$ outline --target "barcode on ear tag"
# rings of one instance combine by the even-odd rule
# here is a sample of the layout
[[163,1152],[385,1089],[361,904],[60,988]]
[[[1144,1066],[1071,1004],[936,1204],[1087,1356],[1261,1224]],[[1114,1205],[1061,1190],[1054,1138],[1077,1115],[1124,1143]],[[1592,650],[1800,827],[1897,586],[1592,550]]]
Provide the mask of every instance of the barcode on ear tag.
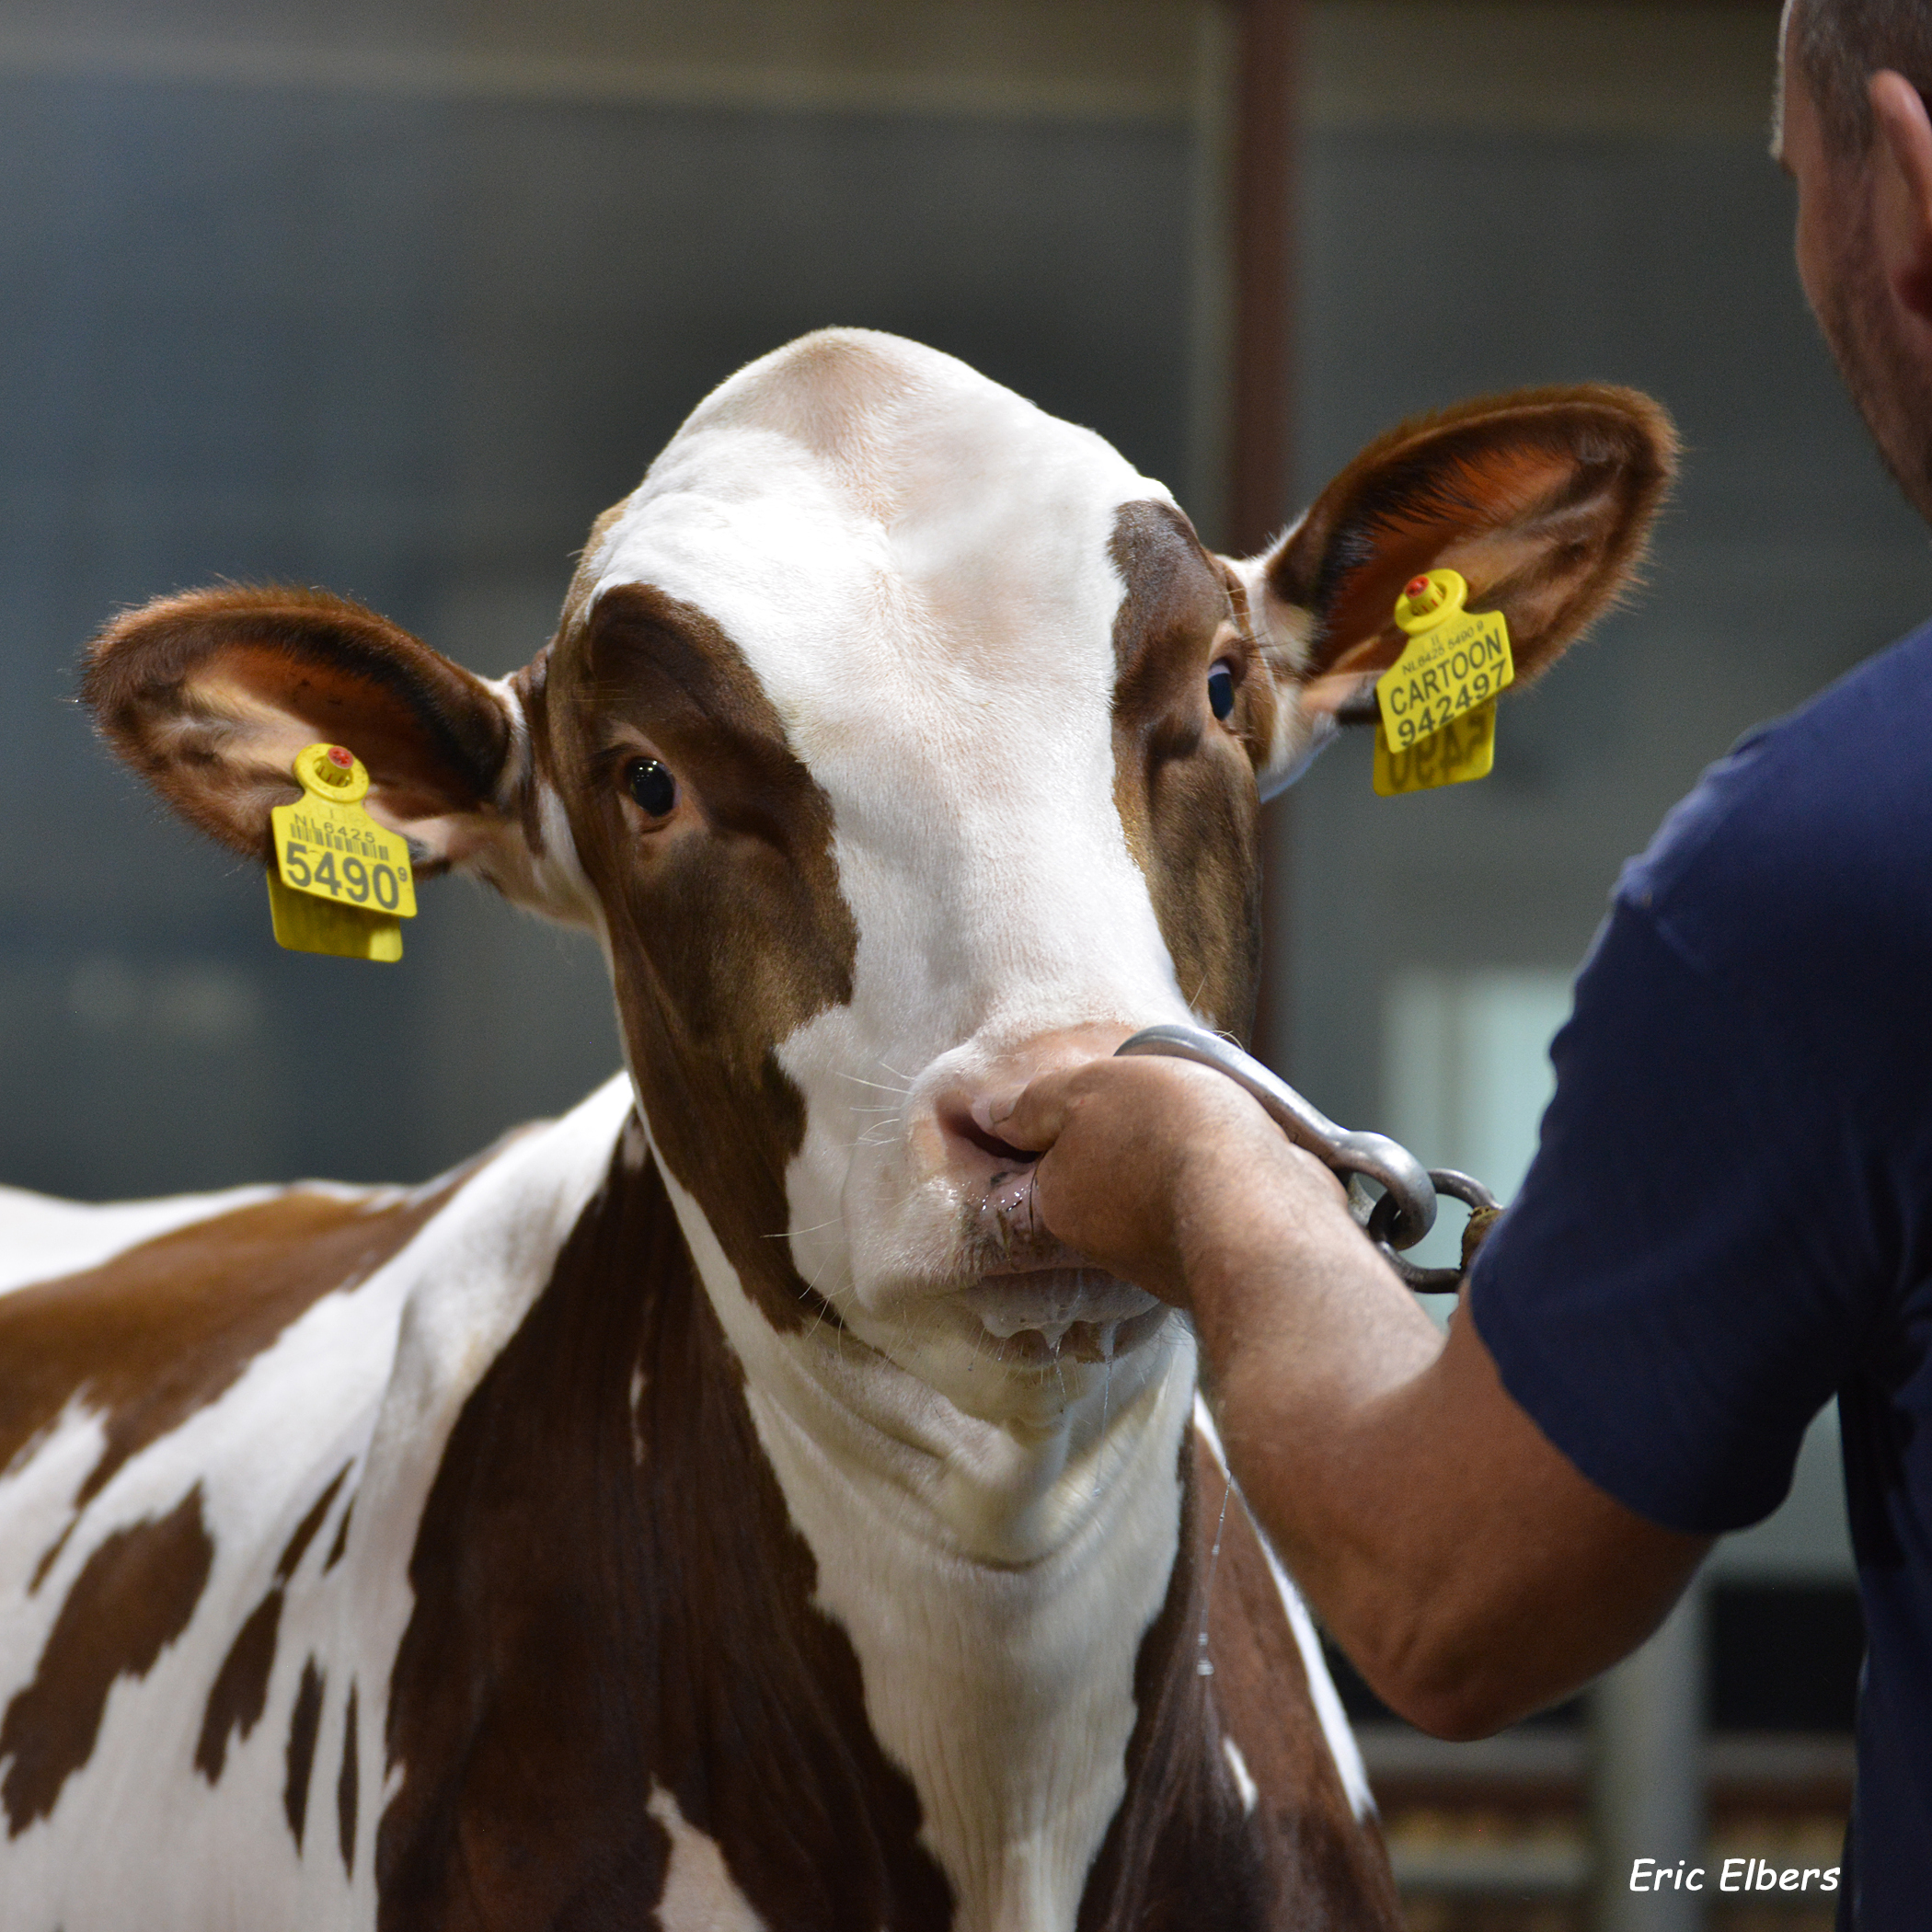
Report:
[[412,917],[417,913],[412,874],[406,841],[375,823],[358,804],[321,799],[310,795],[292,805],[275,807],[271,812],[277,865],[282,885],[346,906],[377,912],[395,917]]
[[1438,622],[1412,631],[1399,657],[1377,681],[1376,691],[1383,730],[1393,749],[1404,750],[1494,697],[1514,679],[1506,622],[1500,612],[1470,614],[1455,607]]

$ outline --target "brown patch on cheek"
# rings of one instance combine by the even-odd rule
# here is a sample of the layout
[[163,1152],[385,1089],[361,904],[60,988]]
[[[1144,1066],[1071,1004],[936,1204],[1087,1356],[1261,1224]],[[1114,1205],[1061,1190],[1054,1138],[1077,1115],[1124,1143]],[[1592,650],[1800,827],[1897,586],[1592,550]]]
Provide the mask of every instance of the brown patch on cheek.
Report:
[[33,1680],[13,1697],[0,1724],[0,1761],[9,1761],[0,1792],[7,1815],[10,1838],[52,1812],[66,1779],[90,1760],[109,1693],[118,1677],[145,1677],[166,1648],[186,1630],[210,1574],[215,1550],[203,1522],[199,1483],[167,1516],[141,1521],[104,1537],[76,1576],[40,1655]]
[[90,1271],[22,1288],[0,1299],[0,1450],[3,1468],[78,1398],[100,1416],[107,1439],[101,1455],[75,1495],[75,1507],[82,1510],[126,1462],[222,1396],[292,1322],[326,1294],[357,1285],[400,1250],[476,1169],[472,1166],[429,1196],[372,1212],[358,1202],[297,1191],[179,1228],[131,1248]]
[[[790,1329],[828,1312],[790,1262],[785,1170],[805,1138],[804,1102],[776,1058],[776,1044],[821,1012],[851,1000],[857,930],[838,885],[830,801],[788,745],[781,722],[735,644],[706,614],[645,586],[606,592],[573,652],[567,707],[553,690],[549,722],[578,845],[607,918],[620,1018],[656,1148],[673,1177],[696,1198],[752,1297],[776,1327]],[[699,819],[655,840],[626,808],[619,761],[596,762],[597,737],[621,722],[648,732]]]
[[1219,647],[1246,668],[1250,662],[1238,622],[1232,622],[1225,574],[1207,558],[1184,519],[1164,503],[1124,504],[1117,515],[1111,553],[1128,589],[1115,620],[1115,800],[1130,851],[1146,879],[1155,911],[1183,997],[1213,1025],[1245,1037],[1252,1018],[1259,954],[1259,880],[1253,769],[1265,757],[1274,719],[1264,676],[1251,673],[1238,682],[1236,711],[1225,730],[1207,709],[1204,680]]
[[1245,793],[1223,772],[1169,764],[1154,765],[1140,774],[1123,773],[1116,787],[1124,822],[1131,811],[1145,814],[1142,842],[1151,856],[1142,859],[1157,922],[1169,949],[1181,995],[1211,1025],[1246,1041],[1252,1023],[1259,959],[1259,875],[1251,780]]

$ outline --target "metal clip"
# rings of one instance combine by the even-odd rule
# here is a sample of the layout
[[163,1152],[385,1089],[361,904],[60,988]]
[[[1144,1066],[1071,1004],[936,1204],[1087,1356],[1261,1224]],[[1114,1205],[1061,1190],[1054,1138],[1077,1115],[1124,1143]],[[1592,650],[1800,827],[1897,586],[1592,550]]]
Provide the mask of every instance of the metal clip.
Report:
[[[1453,1169],[1425,1170],[1412,1154],[1386,1135],[1341,1128],[1244,1051],[1217,1034],[1184,1025],[1159,1025],[1136,1033],[1117,1048],[1117,1055],[1157,1055],[1190,1060],[1216,1069],[1252,1096],[1292,1142],[1312,1154],[1347,1182],[1351,1210],[1408,1285],[1419,1292],[1455,1292],[1462,1271],[1456,1268],[1420,1269],[1399,1253],[1420,1243],[1435,1223],[1438,1192],[1445,1193],[1476,1210],[1496,1208],[1496,1199],[1482,1183]],[[1374,1182],[1385,1190],[1378,1200],[1370,1196],[1362,1182]]]

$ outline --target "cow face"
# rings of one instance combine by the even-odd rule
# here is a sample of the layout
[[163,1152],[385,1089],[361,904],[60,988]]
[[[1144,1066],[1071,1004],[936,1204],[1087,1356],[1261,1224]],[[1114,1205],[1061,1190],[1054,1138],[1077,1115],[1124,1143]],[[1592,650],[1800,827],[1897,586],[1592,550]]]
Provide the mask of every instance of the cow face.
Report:
[[524,904],[596,929],[607,949],[639,1105],[707,1282],[795,1342],[898,1363],[972,1413],[1010,1420],[1054,1413],[1101,1364],[1125,1399],[1165,1313],[1139,1290],[1079,1268],[1025,1216],[1026,1160],[987,1127],[986,1102],[1045,1065],[1104,1052],[1138,1026],[1180,1018],[1242,1032],[1258,970],[1256,810],[1400,645],[1389,615],[1402,582],[1431,564],[1450,564],[1510,620],[1520,681],[1531,679],[1609,602],[1633,564],[1672,466],[1669,426],[1643,397],[1600,387],[1523,394],[1407,425],[1363,453],[1271,554],[1238,563],[1207,554],[1167,494],[1108,447],[935,351],[861,331],[811,336],[740,373],[698,408],[633,494],[595,525],[554,640],[529,668],[500,684],[475,678],[368,611],[317,592],[233,589],[168,599],[125,616],[94,644],[85,693],[109,738],[190,821],[266,861],[270,807],[295,795],[289,761],[318,736],[347,742],[371,769],[373,814],[410,837],[425,870],[467,868]]

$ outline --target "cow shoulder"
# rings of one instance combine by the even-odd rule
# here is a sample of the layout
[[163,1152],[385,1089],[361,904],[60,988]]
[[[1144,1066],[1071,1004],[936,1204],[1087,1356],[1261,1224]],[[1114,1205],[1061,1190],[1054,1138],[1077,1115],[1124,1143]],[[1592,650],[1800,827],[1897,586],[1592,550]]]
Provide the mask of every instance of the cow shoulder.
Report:
[[1166,1603],[1143,1639],[1135,1669],[1136,1725],[1128,1750],[1128,1791],[1090,1874],[1078,1919],[1084,1932],[1255,1932],[1276,1927],[1396,1928],[1401,1915],[1373,1812],[1350,1788],[1360,1776],[1351,1743],[1321,1708],[1333,1692],[1314,1683],[1289,1592],[1207,1433],[1196,1427],[1183,1438],[1181,1545]]
[[948,1881],[918,1840],[920,1807],[908,1777],[886,1758],[868,1724],[859,1663],[844,1631],[815,1606],[817,1569],[759,1445],[736,1359],[696,1274],[656,1164],[632,1135],[563,1247],[548,1282],[463,1406],[423,1512],[408,1573],[414,1605],[392,1678],[385,1753],[395,1783],[377,1832],[381,1925],[470,1924],[472,1899],[488,1897],[495,1926],[634,1925],[654,1908],[661,1924],[947,1926],[953,1908]]

